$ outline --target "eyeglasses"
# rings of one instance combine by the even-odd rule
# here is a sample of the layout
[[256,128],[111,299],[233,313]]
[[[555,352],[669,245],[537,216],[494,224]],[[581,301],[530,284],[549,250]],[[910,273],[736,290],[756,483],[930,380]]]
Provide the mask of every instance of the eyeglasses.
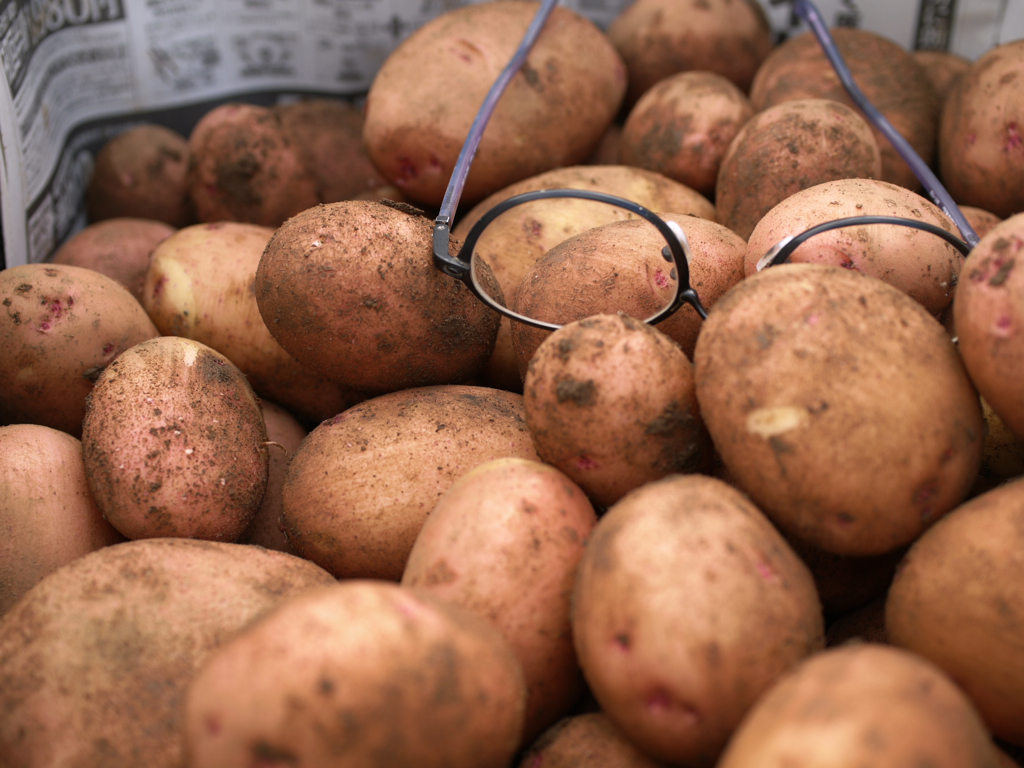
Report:
[[[569,198],[588,200],[616,207],[648,221],[667,241],[659,256],[669,265],[669,291],[659,291],[655,300],[661,308],[645,319],[646,323],[655,324],[668,318],[685,304],[691,305],[703,320],[708,313],[690,282],[690,248],[685,234],[676,222],[667,221],[637,203],[611,194],[577,189],[551,189],[528,192],[508,198],[488,210],[471,228],[457,254],[450,254],[451,226],[471,164],[491,115],[504,90],[526,60],[557,0],[544,0],[516,52],[490,89],[471,127],[456,163],[434,224],[433,237],[433,258],[435,266],[444,273],[463,282],[481,301],[511,320],[546,330],[555,330],[562,326],[557,323],[520,314],[509,308],[501,297],[491,293],[484,273],[487,268],[475,252],[476,245],[485,229],[499,217],[514,207],[530,202]],[[796,236],[784,238],[758,262],[757,270],[784,263],[798,246],[815,235],[841,227],[870,224],[892,224],[924,230],[943,238],[966,256],[978,242],[977,235],[948,192],[928,166],[878,109],[866,97],[856,84],[819,12],[810,0],[795,0],[793,11],[807,23],[850,96],[866,116],[894,146],[913,171],[938,207],[953,221],[962,236],[962,240],[941,227],[914,219],[886,216],[852,216],[817,225]]]

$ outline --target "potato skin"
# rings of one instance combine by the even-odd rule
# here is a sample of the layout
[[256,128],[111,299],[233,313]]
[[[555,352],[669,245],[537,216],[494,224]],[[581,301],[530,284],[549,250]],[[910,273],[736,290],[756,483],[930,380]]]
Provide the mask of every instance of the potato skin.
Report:
[[[297,360],[327,379],[360,391],[377,394],[414,387],[458,383],[476,374],[484,366],[494,346],[500,315],[481,302],[459,281],[438,271],[432,260],[433,222],[417,211],[364,201],[346,201],[313,207],[292,218],[276,230],[266,248],[256,272],[255,292],[260,313],[274,338]],[[458,242],[453,240],[450,251],[457,252]]]
[[582,490],[557,468],[529,459],[505,458],[488,461],[460,476],[439,499],[415,539],[400,582],[405,586],[420,589],[476,612],[496,625],[509,643],[524,670],[528,693],[522,744],[529,744],[546,728],[568,713],[581,697],[583,685],[573,646],[569,618],[569,600],[578,562],[597,518],[593,507]]
[[526,422],[539,457],[572,478],[600,508],[608,507],[639,486],[672,474],[698,471],[710,466],[710,444],[700,416],[693,384],[693,365],[679,346],[656,328],[626,315],[599,314],[568,324],[549,335],[530,360],[524,383],[524,402]]
[[985,235],[965,260],[953,302],[953,320],[958,338],[958,348],[972,380],[985,400],[1006,426],[1019,437],[1024,437],[1024,398],[1020,385],[1024,372],[1024,268],[1016,263],[1024,250],[1024,214],[1017,214],[997,225]]
[[916,541],[904,558],[889,590],[885,610],[885,623],[890,642],[930,660],[951,676],[968,695],[993,733],[1008,742],[1024,747],[1024,663],[1021,656],[1019,617],[1024,613],[1024,595],[1019,587],[1024,581],[1024,481],[1016,479],[977,496],[957,508]]
[[457,478],[474,467],[494,458],[517,457],[538,460],[525,423],[521,395],[483,387],[449,385],[410,389],[371,398],[320,424],[308,435],[289,463],[283,488],[284,525],[290,543],[299,554],[315,562],[340,578],[400,579],[416,537],[435,503]]
[[938,157],[939,171],[943,181],[957,202],[982,208],[1004,218],[1024,211],[1024,136],[1021,132],[1024,113],[1024,40],[1016,40],[997,46],[976,60],[958,80],[944,103],[938,130]]
[[603,710],[632,743],[656,761],[698,767],[714,765],[730,734],[756,699],[789,668],[824,645],[823,620],[811,574],[770,522],[743,494],[719,480],[701,475],[684,475],[648,483],[623,498],[601,518],[588,543],[574,587],[572,622],[578,657],[593,694]]
[[587,712],[570,717],[566,717],[547,730],[523,755],[519,768],[624,768],[659,768],[659,764],[640,752],[602,712]]
[[947,333],[917,302],[882,281],[836,267],[813,264],[787,264],[749,276],[728,292],[712,309],[697,342],[694,358],[696,389],[702,417],[732,478],[787,535],[834,554],[856,556],[884,554],[912,542],[932,523],[963,500],[977,476],[983,443],[983,423],[979,398]]
[[[532,0],[510,0],[462,6],[448,11],[419,27],[390,54],[378,71],[367,95],[363,138],[376,167],[410,199],[432,207],[440,205],[465,138],[490,88],[513,54],[541,4]],[[523,66],[508,85],[492,115],[475,156],[462,193],[463,204],[471,205],[514,182],[555,168],[580,164],[594,151],[619,108],[626,88],[626,68],[604,33],[592,22],[565,7],[555,7]]]
[[178,337],[158,337],[128,349],[104,371],[90,396],[83,426],[83,455],[90,488],[106,518],[123,534],[131,539],[176,536],[233,541],[242,533],[260,506],[268,480],[267,432],[258,401],[243,374],[221,354],[200,343]]
[[54,570],[83,555],[125,539],[103,517],[87,485],[81,442],[67,433],[40,425],[22,424],[0,427],[0,529],[5,533],[0,539],[0,616],[7,612],[25,592]]
[[984,726],[968,699],[946,675],[931,663],[901,649],[870,643],[860,643],[827,650],[804,661],[763,696],[737,731],[717,768],[808,768],[825,764],[839,768],[851,768],[868,764],[882,768],[927,765],[939,768],[995,768],[998,764],[994,748]]
[[179,768],[183,765],[182,708],[188,684],[210,652],[271,606],[304,590],[333,583],[333,577],[306,560],[257,547],[175,538],[125,542],[109,546],[73,561],[39,582],[0,622],[0,746],[0,765],[30,768],[56,765]]
[[160,335],[142,307],[124,286],[108,276],[84,267],[29,263],[0,271],[0,356],[5,362],[0,368],[0,425],[19,423],[38,423],[81,437],[87,397],[101,371],[123,351],[140,342]]
[[521,667],[495,627],[471,612],[418,591],[379,581],[351,580],[292,598],[212,654],[189,687],[184,716],[185,751],[190,768],[241,768],[268,763],[298,764],[319,768],[505,768],[513,756],[522,726],[525,689]]

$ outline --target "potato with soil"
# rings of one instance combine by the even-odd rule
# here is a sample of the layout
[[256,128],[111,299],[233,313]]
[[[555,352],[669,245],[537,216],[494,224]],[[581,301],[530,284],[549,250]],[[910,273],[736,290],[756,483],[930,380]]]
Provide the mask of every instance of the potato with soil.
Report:
[[997,46],[976,60],[957,82],[944,103],[938,130],[938,166],[943,182],[957,202],[982,208],[1004,218],[1024,211],[1024,38]]
[[808,768],[825,764],[839,768],[851,768],[867,764],[884,768],[903,768],[911,765],[941,768],[995,768],[999,765],[993,744],[974,707],[952,680],[931,663],[905,651],[878,644],[859,643],[825,651],[805,661],[770,689],[752,710],[731,741],[717,768]]
[[21,424],[0,427],[0,528],[5,534],[0,540],[0,616],[7,612],[28,590],[51,572],[81,556],[124,539],[103,517],[88,487],[80,441],[64,432],[40,425]]
[[562,719],[545,732],[523,755],[519,768],[659,768],[659,764],[638,750],[602,712],[587,712]]
[[112,278],[126,287],[138,301],[142,303],[143,289],[152,253],[156,246],[175,232],[176,228],[157,220],[120,217],[99,221],[89,225],[64,242],[48,261],[54,264],[71,265],[95,270]]
[[[667,306],[671,296],[670,273],[660,251],[666,246],[665,238],[647,222],[634,219],[592,228],[561,243],[539,259],[524,278],[512,308],[526,316],[563,324],[598,314],[622,312],[644,320]],[[692,256],[689,266],[689,282],[707,309],[743,277],[746,243],[737,234],[713,221],[683,214],[661,213],[662,219],[679,224],[689,243]],[[690,359],[703,321],[693,307],[685,304],[655,327],[680,345]],[[531,357],[551,332],[516,322],[511,327],[511,338],[519,373],[524,377]]]
[[328,768],[505,768],[515,753],[522,728],[525,693],[522,671],[506,642],[492,625],[473,613],[422,592],[379,581],[352,580],[291,598],[210,655],[189,687],[184,709],[185,755],[190,768],[248,768],[255,765],[286,764]]
[[221,354],[200,343],[178,337],[159,337],[129,348],[102,373],[90,397],[83,425],[83,455],[90,488],[106,519],[126,537],[133,539],[170,536],[233,541],[242,534],[260,507],[268,481],[268,438],[259,402],[242,373]]
[[409,389],[371,398],[320,424],[311,432],[289,462],[283,489],[284,523],[289,542],[295,551],[341,578],[400,579],[418,533],[442,494],[464,473],[491,459],[514,457],[538,460],[525,422],[521,395],[477,386],[447,385]]
[[779,103],[756,114],[741,128],[722,159],[716,185],[716,205],[719,221],[745,239],[749,239],[759,221],[773,208],[795,193],[813,186],[838,179],[876,179],[881,177],[881,155],[878,144],[866,120],[846,105],[827,99],[800,99]]
[[[499,3],[477,3],[449,10],[418,28],[391,52],[376,74],[367,95],[363,137],[370,156],[380,172],[412,200],[431,207],[440,205],[465,139],[488,92],[513,55],[541,5],[533,0],[511,0]],[[509,82],[493,112],[476,153],[462,193],[463,205],[470,205],[515,182],[557,167],[581,164],[594,151],[620,107],[626,86],[626,68],[604,33],[595,24],[573,10],[555,6],[520,71]]]
[[187,188],[186,177],[189,165],[189,147],[187,138],[167,127],[155,124],[143,123],[129,128],[106,142],[97,155],[85,195],[87,215],[91,223],[114,218],[135,218],[159,221],[175,228],[190,225],[194,220],[194,212]]
[[1003,484],[964,503],[922,536],[905,555],[888,594],[885,623],[890,641],[930,660],[949,674],[974,702],[992,733],[1010,743],[1024,747],[1024,660],[1021,653],[1020,617],[1024,612],[1024,527],[1021,522],[1024,511],[1024,482],[1018,480]]
[[600,508],[608,507],[637,487],[670,474],[702,471],[710,466],[711,447],[700,416],[693,385],[693,366],[679,346],[656,328],[622,314],[599,314],[565,325],[546,339],[530,361],[523,386],[526,422],[539,457],[572,478]]
[[742,280],[713,307],[698,339],[694,358],[696,390],[702,417],[731,477],[787,535],[829,553],[851,556],[881,555],[907,545],[966,497],[978,473],[983,443],[983,422],[978,395],[946,330],[914,300],[880,280],[830,265],[790,264],[771,268]]
[[[348,201],[314,207],[295,216],[275,231],[256,270],[255,291],[260,314],[275,339],[297,360],[321,376],[349,388],[374,394],[421,386],[459,383],[478,373],[493,351],[500,316],[477,298],[461,282],[444,274],[432,264],[433,222],[414,209],[361,201]],[[483,282],[500,295],[500,288],[485,276]],[[450,253],[457,253],[458,241],[451,241]]]
[[189,137],[189,164],[185,186],[195,209],[195,220],[204,223],[233,221],[277,227],[290,217],[319,203],[316,172],[307,166],[303,152],[290,132],[286,130],[279,113],[270,107],[233,102],[210,109],[196,124]]
[[726,78],[746,93],[757,71],[774,46],[771,28],[762,6],[749,0],[632,0],[609,25],[608,36],[625,62],[629,81],[626,105],[631,107],[646,92],[660,81],[676,73],[693,70],[708,70]]
[[713,766],[730,735],[759,696],[793,665],[823,647],[825,629],[811,574],[770,522],[743,494],[719,480],[701,475],[684,475],[649,483],[623,498],[601,518],[588,543],[574,588],[572,624],[579,662],[601,708],[631,742],[656,761],[696,767]]
[[123,351],[140,342],[160,335],[141,305],[123,285],[101,273],[82,267],[31,263],[0,271],[0,358],[5,362],[0,368],[0,425],[19,423],[39,423],[81,437],[87,397],[102,370]]
[[1017,214],[994,227],[971,252],[964,264],[953,304],[953,317],[958,337],[959,349],[971,378],[993,410],[1012,432],[1024,438],[1024,397],[1020,385],[1024,369],[1024,281],[1024,271],[1015,263],[1024,251],[1024,214]]
[[598,519],[584,492],[563,473],[541,462],[516,457],[488,461],[460,476],[440,498],[421,529],[410,552],[401,580],[403,586],[420,589],[474,612],[492,622],[508,642],[524,671],[527,694],[522,744],[528,744],[577,705],[583,693],[583,683],[573,647],[569,615],[569,598],[584,545]]
[[[895,287],[917,301],[932,315],[939,317],[950,305],[963,260],[962,253],[940,236],[909,226],[890,224],[854,224],[816,235],[795,249],[789,257],[789,262],[829,264],[877,278]],[[747,276],[756,273],[759,261],[785,237],[794,237],[817,225],[842,218],[862,216],[895,216],[939,227],[960,239],[960,232],[940,208],[923,197],[902,187],[879,180],[850,178],[826,182],[798,192],[781,201],[763,216],[748,238],[745,268]]]
[[263,254],[276,230],[260,225],[229,221],[194,225],[177,231],[155,249],[145,281],[142,304],[161,333],[195,340],[223,354],[245,374],[256,393],[288,408],[310,428],[364,399],[365,395],[324,378],[300,363],[277,342],[264,322],[255,297],[255,279]]
[[917,62],[921,64],[941,103],[944,103],[946,98],[952,90],[961,75],[969,69],[972,64],[971,60],[948,51],[919,49],[911,52]]
[[281,601],[306,590],[335,582],[331,576],[306,560],[256,547],[182,539],[152,539],[112,545],[77,559],[40,581],[0,622],[0,765],[33,768],[58,765],[178,768],[185,764],[182,745],[183,704],[189,683],[209,654],[253,619]]
[[[909,143],[917,154],[928,164],[935,156],[940,105],[938,97],[923,67],[910,53],[886,36],[863,29],[839,27],[829,30],[859,89]],[[751,85],[750,97],[756,111],[761,111],[790,99],[823,98],[839,101],[852,108],[856,106],[832,68],[815,36],[809,31],[790,38],[777,46],[764,61]],[[920,189],[920,181],[884,135],[872,126],[882,157],[882,179],[913,190]]]
[[669,76],[652,86],[637,102],[626,117],[623,127],[619,155],[621,163],[654,171],[680,182],[713,199],[720,165],[732,141],[741,128],[755,113],[745,93],[728,79],[716,73],[700,70],[693,70]]

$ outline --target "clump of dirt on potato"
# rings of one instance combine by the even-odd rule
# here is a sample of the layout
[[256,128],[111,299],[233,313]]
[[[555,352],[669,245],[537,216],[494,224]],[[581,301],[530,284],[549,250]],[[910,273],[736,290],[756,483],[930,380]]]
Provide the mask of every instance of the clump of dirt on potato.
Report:
[[669,764],[704,768],[713,766],[733,731],[762,694],[791,667],[824,647],[824,624],[811,573],[761,511],[742,493],[718,479],[696,474],[673,476],[641,486],[609,509],[596,525],[579,568],[573,594],[572,627],[579,661],[599,707],[635,746],[653,759]]
[[522,670],[497,628],[471,612],[421,591],[379,581],[350,580],[291,598],[210,655],[189,686],[184,706],[184,752],[191,768],[238,768],[274,764],[332,766],[343,768],[502,768],[509,765],[519,744],[526,693]]
[[[1019,437],[1024,437],[1024,396],[1020,384],[1024,375],[1024,250],[1024,214],[1017,214],[997,225],[985,235],[964,262],[953,303],[953,319],[958,339],[958,348],[972,380],[985,400],[1006,426]],[[1022,265],[1017,265],[1017,258],[1022,258]]]
[[135,218],[159,221],[176,228],[193,224],[195,214],[188,191],[187,179],[190,157],[188,139],[175,131],[157,124],[144,123],[129,128],[106,142],[97,154],[85,195],[87,217],[91,223],[114,218]]
[[184,701],[189,683],[209,654],[270,607],[306,590],[335,583],[329,574],[306,560],[252,546],[174,538],[134,541],[108,546],[70,562],[35,585],[12,610],[0,618],[0,752],[0,761],[6,766],[78,765],[83,766],[146,766],[150,768],[180,768],[183,764]]
[[[255,280],[256,303],[271,334],[298,361],[325,378],[360,391],[377,394],[420,386],[460,383],[480,372],[494,348],[500,315],[480,301],[461,282],[444,274],[432,264],[433,222],[414,209],[363,201],[347,201],[313,207],[290,219],[275,231],[261,258]],[[500,298],[500,289],[482,269],[482,283]],[[457,253],[459,241],[452,239],[450,250]]]
[[720,165],[732,141],[741,128],[755,113],[744,91],[722,75],[702,70],[693,70],[672,75],[658,82],[643,94],[628,114],[623,125],[619,156],[621,163],[654,171],[680,182],[713,199]]
[[37,423],[81,437],[87,397],[101,373],[123,350],[160,334],[138,301],[117,281],[92,269],[68,265],[28,264],[0,270],[0,349],[4,365],[0,365],[0,424]]
[[906,546],[966,497],[978,473],[983,445],[983,422],[979,398],[956,349],[942,325],[917,302],[884,281],[837,267],[817,264],[787,264],[746,277],[713,306],[698,339],[694,358],[696,390],[701,414],[731,478],[789,536],[836,555],[876,556]]
[[693,365],[677,344],[654,327],[621,313],[596,315],[562,326],[542,343],[530,361],[524,384],[525,419],[539,457],[572,478],[600,508],[609,506],[642,484],[673,474],[699,471],[710,466],[710,445],[700,415],[693,386]]
[[1024,39],[996,46],[974,62],[952,88],[944,104],[938,128],[938,166],[943,182],[958,203],[979,207],[1005,219],[1024,210]]
[[764,10],[758,3],[747,0],[635,0],[625,6],[608,27],[608,36],[626,64],[629,82],[625,105],[632,108],[641,96],[663,79],[680,72],[695,70],[709,71],[727,78],[744,92],[748,92],[757,71],[774,47],[772,32]]
[[283,488],[283,517],[288,540],[296,552],[342,578],[400,579],[417,535],[440,496],[462,475],[488,460],[510,457],[538,460],[525,422],[522,395],[479,386],[446,385],[412,388],[369,399],[316,426],[289,461]]
[[873,643],[859,643],[830,649],[809,658],[767,691],[735,734],[717,767],[724,768],[810,768],[824,763],[841,768],[870,764],[882,768],[901,768],[912,765],[927,765],[939,768],[995,768],[999,765],[992,741],[974,707],[957,685],[934,664],[904,650]]
[[569,597],[580,557],[597,517],[584,492],[564,474],[548,464],[526,459],[506,458],[488,461],[460,476],[438,501],[423,525],[411,549],[400,583],[407,587],[421,589],[480,614],[497,626],[522,665],[528,690],[522,743],[527,746],[545,729],[570,712],[582,698],[583,683],[573,647],[569,617]]
[[778,204],[797,192],[819,184],[838,179],[875,179],[881,177],[882,157],[878,143],[867,121],[851,108],[830,99],[799,99],[776,104],[757,113],[739,130],[721,161],[716,187],[716,206],[720,222],[747,241],[762,217]]
[[[934,89],[923,67],[908,51],[886,36],[863,29],[838,27],[830,32],[858,87],[927,164],[935,158],[940,103]],[[791,38],[778,45],[764,61],[751,85],[750,97],[756,111],[761,111],[788,100],[811,98],[825,98],[840,102],[852,108],[856,106],[832,68],[815,36],[809,31]],[[920,181],[889,140],[872,125],[882,157],[882,179],[913,190],[920,189]]]
[[1024,581],[1024,481],[1017,479],[997,487],[962,504],[922,536],[907,552],[888,593],[884,620],[890,642],[930,660],[956,680],[976,706],[992,733],[1010,743],[1024,747],[1024,667],[1020,662],[1020,618],[1024,613],[1024,592],[1019,588]]
[[[379,68],[367,94],[363,138],[375,166],[412,201],[427,206],[440,206],[467,135],[490,89],[513,55],[541,5],[534,1],[514,0],[498,3],[476,3],[450,9],[419,27],[394,49]],[[591,20],[568,8],[555,6],[521,68],[508,83],[487,124],[460,197],[468,206],[515,182],[555,168],[583,163],[594,151],[619,110],[626,87],[626,67],[606,36]]]
[[130,539],[171,536],[234,541],[245,529],[261,505],[268,481],[268,436],[258,400],[241,371],[224,356],[202,344],[184,338],[164,336],[137,344],[121,355],[102,373],[89,397],[82,438],[88,484],[107,520]]

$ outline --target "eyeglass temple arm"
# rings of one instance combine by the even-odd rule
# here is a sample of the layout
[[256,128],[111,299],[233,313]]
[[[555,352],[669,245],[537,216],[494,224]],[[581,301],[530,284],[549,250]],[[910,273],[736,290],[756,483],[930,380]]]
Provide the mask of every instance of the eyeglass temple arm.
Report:
[[492,85],[474,120],[455,164],[435,222],[433,241],[433,255],[436,266],[447,274],[456,277],[464,275],[468,266],[451,257],[448,252],[451,224],[473,160],[488,122],[506,88],[522,66],[558,0],[542,0],[541,5],[512,58]]
[[979,240],[977,234],[951,196],[933,172],[889,121],[867,98],[856,84],[837,47],[821,15],[811,0],[795,0],[792,10],[808,24],[851,98],[893,145],[902,158],[906,161],[928,192],[932,199],[955,224],[970,247],[976,246]]

